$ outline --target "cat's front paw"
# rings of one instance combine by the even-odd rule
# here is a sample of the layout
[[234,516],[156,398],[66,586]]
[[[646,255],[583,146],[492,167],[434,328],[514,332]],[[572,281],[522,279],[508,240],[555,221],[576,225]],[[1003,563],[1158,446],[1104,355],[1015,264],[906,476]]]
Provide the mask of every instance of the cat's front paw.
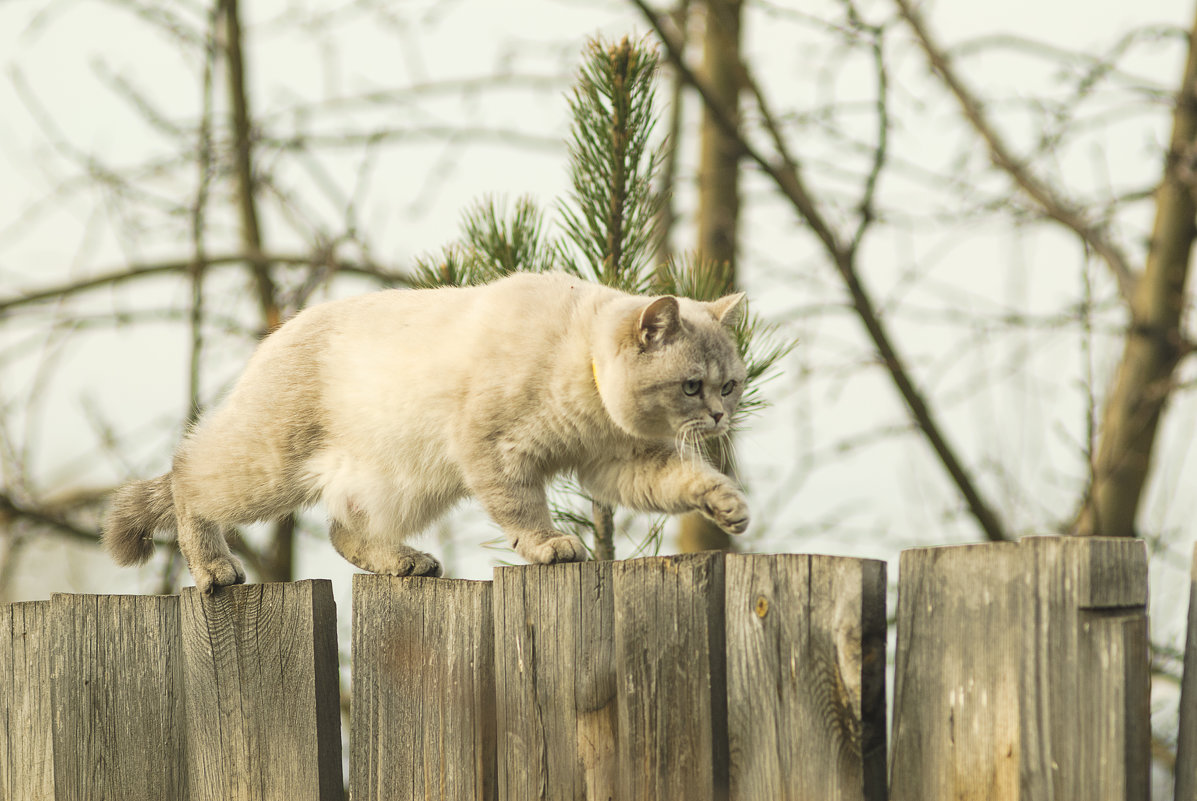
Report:
[[720,483],[703,494],[700,510],[723,530],[730,534],[741,534],[747,529],[749,521],[749,512],[746,500],[741,492],[728,483]]
[[214,558],[200,565],[191,566],[191,572],[197,588],[205,595],[210,595],[219,587],[246,583],[246,574],[240,562],[236,557],[229,555]]
[[590,557],[584,544],[577,536],[566,534],[553,530],[523,533],[513,544],[517,553],[529,562],[535,564],[547,564],[585,561]]

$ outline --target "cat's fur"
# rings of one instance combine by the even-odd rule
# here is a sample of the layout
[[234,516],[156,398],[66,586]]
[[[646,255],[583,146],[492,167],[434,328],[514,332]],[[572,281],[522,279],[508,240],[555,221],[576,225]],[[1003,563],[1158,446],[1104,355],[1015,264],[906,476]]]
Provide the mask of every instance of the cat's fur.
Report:
[[244,571],[224,540],[227,527],[280,517],[296,508],[322,500],[331,516],[331,542],[347,560],[368,571],[397,575],[440,575],[436,559],[402,544],[467,494],[477,498],[519,554],[534,564],[584,560],[588,554],[579,538],[554,530],[546,500],[546,484],[553,475],[571,470],[595,499],[636,509],[678,513],[697,509],[730,533],[741,533],[749,521],[746,501],[731,481],[695,455],[698,438],[726,433],[746,377],[729,329],[744,311],[742,293],[707,304],[683,298],[634,296],[562,274],[518,274],[482,287],[386,291],[312,306],[264,339],[226,401],[200,421],[178,446],[171,473],[117,489],[104,524],[103,543],[121,565],[147,560],[155,531],[174,529],[197,586],[204,591],[244,581]]

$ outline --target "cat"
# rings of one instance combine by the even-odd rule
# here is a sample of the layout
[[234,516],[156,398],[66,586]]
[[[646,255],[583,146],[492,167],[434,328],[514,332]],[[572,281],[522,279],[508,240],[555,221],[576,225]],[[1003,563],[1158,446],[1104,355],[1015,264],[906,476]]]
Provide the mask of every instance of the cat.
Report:
[[395,575],[441,575],[435,558],[403,544],[465,496],[475,496],[517,553],[531,563],[582,561],[589,556],[580,538],[554,529],[546,499],[546,484],[556,473],[574,472],[582,487],[600,502],[671,514],[698,510],[730,534],[744,532],[750,518],[745,498],[732,481],[697,456],[698,440],[727,433],[747,376],[731,331],[746,310],[743,292],[705,303],[674,296],[639,297],[561,273],[517,273],[489,284],[469,287],[385,290],[310,306],[263,339],[226,400],[202,418],[177,447],[170,473],[116,489],[103,524],[103,545],[120,565],[148,560],[155,532],[175,530],[197,588],[204,592],[245,581],[244,568],[228,547],[224,534],[231,526],[273,519],[321,500],[328,510],[331,542],[344,559],[369,572]]

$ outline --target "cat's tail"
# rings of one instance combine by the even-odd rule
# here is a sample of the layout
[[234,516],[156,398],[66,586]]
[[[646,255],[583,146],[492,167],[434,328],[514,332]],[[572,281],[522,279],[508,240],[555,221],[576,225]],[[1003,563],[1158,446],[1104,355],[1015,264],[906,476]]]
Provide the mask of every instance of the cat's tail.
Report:
[[172,531],[176,528],[173,495],[171,485],[171,473],[153,479],[130,482],[117,489],[112,495],[109,508],[102,525],[102,545],[119,565],[131,565],[146,562],[153,550],[153,534],[161,530]]

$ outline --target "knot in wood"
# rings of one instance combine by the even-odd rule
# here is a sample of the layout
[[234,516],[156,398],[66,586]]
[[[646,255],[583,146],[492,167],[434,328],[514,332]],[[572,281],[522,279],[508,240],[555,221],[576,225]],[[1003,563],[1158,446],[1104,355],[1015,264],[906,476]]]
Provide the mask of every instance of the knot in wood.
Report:
[[764,618],[768,611],[769,604],[767,599],[763,596],[759,596],[756,601],[755,606],[755,612],[759,618]]

